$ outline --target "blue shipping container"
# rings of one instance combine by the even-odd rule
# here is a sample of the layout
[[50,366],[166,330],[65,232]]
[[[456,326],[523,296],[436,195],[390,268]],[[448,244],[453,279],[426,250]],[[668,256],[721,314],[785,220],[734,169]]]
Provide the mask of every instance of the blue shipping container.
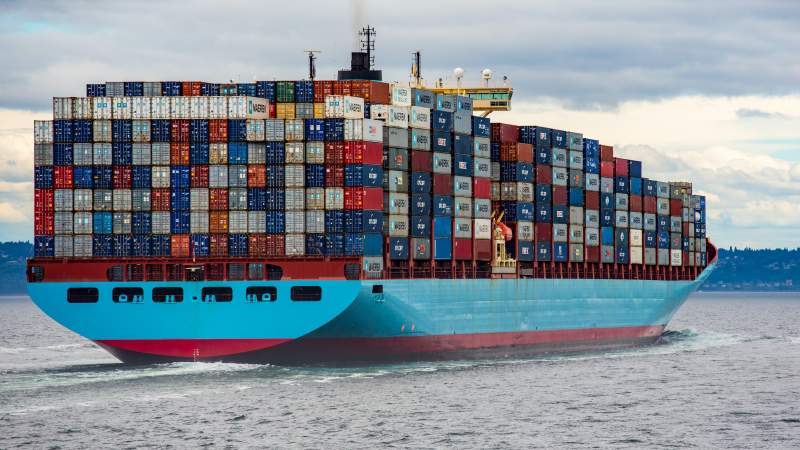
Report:
[[151,178],[152,170],[150,166],[132,166],[132,188],[139,189],[148,189],[152,186]]
[[93,166],[93,185],[95,189],[112,189],[112,178],[113,172],[111,166]]
[[568,244],[561,242],[553,242],[553,260],[557,262],[566,262],[568,259],[569,250],[568,252]]
[[537,249],[536,261],[547,262],[551,261],[551,251],[552,245],[550,241],[538,241],[536,244],[536,251]]
[[550,202],[539,202],[535,204],[536,208],[536,216],[535,220],[538,222],[547,223],[552,223],[552,207]]
[[383,256],[383,235],[379,233],[364,233],[363,256]]
[[436,216],[433,220],[433,232],[434,238],[448,238],[448,239],[452,237],[452,230],[453,226],[451,218],[446,216]]
[[114,142],[112,145],[112,165],[132,165],[132,144],[128,143]]
[[228,252],[230,256],[248,256],[248,236],[245,234],[230,234],[228,237]]
[[491,120],[487,117],[473,116],[472,119],[473,123],[472,127],[473,131],[473,135],[476,137],[491,137]]
[[344,223],[345,211],[339,210],[329,210],[325,212],[325,233],[343,233],[345,230]]
[[144,234],[134,234],[132,238],[131,252],[131,256],[138,257],[151,257],[151,236]]
[[452,153],[452,140],[450,132],[444,131],[434,131],[432,138],[432,151],[436,152],[445,153]]
[[69,166],[73,164],[73,145],[70,143],[57,143],[53,145],[53,161],[54,165],[59,166]]
[[152,220],[150,212],[133,212],[132,215],[132,232],[135,234],[150,234],[151,232]]
[[195,119],[190,121],[189,134],[190,132],[190,142],[197,143],[209,143],[209,125],[208,120],[199,119]]
[[170,185],[174,188],[186,188],[190,187],[191,180],[190,173],[190,166],[171,166],[170,171]]
[[340,233],[333,234],[326,232],[325,239],[325,254],[328,256],[344,256],[344,235]]
[[151,142],[171,142],[171,121],[167,119],[160,119],[158,120],[152,120],[150,129],[151,133]]
[[410,208],[411,215],[423,216],[431,216],[431,196],[427,194],[412,194]]
[[431,218],[428,216],[411,216],[410,225],[411,237],[429,238],[431,233]]
[[330,119],[325,119],[325,134],[324,136],[326,141],[344,141],[344,119],[328,118]]
[[324,119],[306,119],[304,122],[304,127],[305,131],[304,133],[306,141],[323,141],[325,138],[325,123]]
[[161,96],[181,96],[181,82],[177,81],[165,81],[161,83]]
[[411,189],[412,193],[417,194],[426,194],[430,192],[431,188],[431,174],[426,172],[412,172],[411,177]]
[[109,234],[94,234],[92,238],[93,240],[93,256],[98,257],[108,257],[112,256],[113,252],[113,245],[112,236]]
[[102,97],[106,95],[106,88],[105,84],[86,84],[86,97]]
[[455,155],[471,155],[473,151],[474,147],[473,139],[471,136],[459,134],[453,134],[453,149]]
[[118,119],[112,121],[112,142],[132,142],[132,120],[122,120]]
[[228,164],[247,164],[248,156],[248,147],[247,143],[243,142],[232,142],[228,144]]
[[434,195],[432,204],[433,210],[433,215],[436,216],[449,217],[453,215],[454,200],[452,196]]
[[130,256],[131,252],[132,237],[129,235],[113,235],[113,256],[118,257],[126,257]]
[[569,224],[569,207],[565,205],[553,205],[553,223],[558,224]]
[[450,133],[453,129],[453,113],[451,112],[437,110],[433,110],[431,113],[432,130],[436,131],[440,131]]
[[171,212],[171,234],[188,234],[190,229],[190,214],[188,210],[174,210],[174,208]]
[[35,236],[34,241],[34,255],[37,257],[54,257],[54,236]]
[[276,98],[276,85],[275,81],[256,81],[256,96],[262,98],[268,99],[270,102],[274,103]]
[[246,126],[246,120],[240,120],[228,119],[228,142],[246,142],[247,129]]
[[[75,189],[89,189],[93,188],[93,171],[92,166],[75,166],[73,170],[73,185]],[[149,173],[150,168],[147,167]],[[147,188],[151,187],[148,184]]]
[[434,260],[452,260],[452,240],[449,238],[439,238],[434,240]]
[[73,127],[73,136],[74,142],[79,143],[91,143],[93,140],[93,120],[75,120]]

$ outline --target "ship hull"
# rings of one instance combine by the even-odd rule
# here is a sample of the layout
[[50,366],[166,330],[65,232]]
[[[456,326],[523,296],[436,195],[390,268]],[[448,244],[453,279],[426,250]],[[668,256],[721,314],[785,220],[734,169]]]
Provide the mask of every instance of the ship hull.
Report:
[[[654,343],[682,303],[705,279],[713,269],[711,265],[694,281],[578,279],[527,279],[293,280],[269,282],[237,282],[43,283],[29,284],[30,297],[45,313],[69,329],[96,342],[124,362],[135,363],[204,360],[268,363],[310,364],[343,361],[373,361],[481,357],[599,349]],[[146,298],[139,304],[122,304],[111,301],[113,287],[143,286]],[[171,304],[155,303],[147,296],[153,287],[182,287],[185,301]],[[97,303],[76,304],[65,301],[68,287],[97,287],[100,294]],[[263,303],[244,302],[246,288],[255,285],[276,287],[277,300]],[[232,302],[205,302],[199,299],[202,287],[231,287],[234,293]],[[294,301],[289,297],[293,286],[320,286],[322,294],[320,301]]]

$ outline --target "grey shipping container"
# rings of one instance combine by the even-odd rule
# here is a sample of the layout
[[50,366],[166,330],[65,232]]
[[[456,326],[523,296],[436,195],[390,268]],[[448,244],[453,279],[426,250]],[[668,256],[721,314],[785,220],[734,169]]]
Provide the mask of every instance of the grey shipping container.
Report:
[[407,171],[409,166],[408,155],[408,150],[404,148],[392,147],[388,147],[387,154],[386,163],[385,165],[387,169],[392,170],[398,170]]
[[552,167],[552,184],[556,186],[568,186],[568,172],[566,168],[562,167]]
[[229,210],[247,210],[247,188],[230,188],[228,195],[228,202]]
[[640,212],[629,212],[629,222],[630,228],[635,229],[643,229],[643,214]]
[[584,208],[576,206],[569,206],[569,218],[570,224],[577,225],[583,225],[585,216]]
[[197,211],[208,211],[209,207],[209,190],[206,188],[192,188],[190,191],[190,210]]
[[228,229],[229,233],[247,233],[248,227],[248,211],[238,210],[240,211],[228,211]]
[[587,173],[584,175],[585,183],[585,190],[590,191],[595,191],[595,192],[600,190],[600,179],[599,174]]
[[463,176],[453,176],[453,183],[454,195],[459,196],[468,197],[472,197],[472,178]]
[[63,211],[73,211],[73,191],[68,189],[54,189],[54,209],[56,212]]
[[286,188],[285,191],[285,210],[292,210],[299,211],[305,209],[305,188]]
[[151,144],[147,143],[134,143],[132,147],[132,161],[133,165],[151,165]]
[[463,217],[456,217],[454,220],[454,224],[453,237],[461,239],[472,239],[472,219]]
[[644,251],[644,261],[646,265],[656,265],[657,261],[657,249],[653,248],[645,248]]
[[54,212],[54,233],[58,235],[59,234],[73,234],[73,212]]
[[132,211],[138,211],[143,212],[150,211],[151,207],[151,193],[150,189],[131,189]]
[[600,177],[600,192],[605,193],[614,194],[614,179],[609,177]]
[[587,227],[584,232],[585,242],[587,246],[596,247],[600,245],[600,235],[599,228],[595,227]]
[[552,148],[552,166],[556,167],[568,168],[568,163],[567,150],[560,148]]
[[408,148],[409,142],[409,133],[408,129],[404,128],[388,127],[384,126],[383,129],[384,136],[383,141],[385,146],[393,147]]
[[95,143],[93,146],[93,164],[98,165],[112,165],[112,145],[109,143]]
[[285,187],[303,187],[305,184],[305,170],[303,165],[299,164],[287,164],[285,167]]
[[448,174],[452,174],[453,158],[452,154],[436,152],[432,154],[433,173],[442,174]]
[[601,263],[615,263],[615,251],[614,246],[607,246],[605,245],[601,247]]
[[73,191],[73,200],[74,210],[79,211],[92,211],[93,207],[93,191],[90,189],[77,189]]
[[305,254],[305,235],[301,233],[295,233],[293,234],[287,234],[285,237],[285,254],[288,256],[301,256]]
[[564,243],[568,242],[568,224],[553,224],[553,242],[559,242]]
[[257,234],[266,233],[266,211],[248,211],[248,219],[247,232],[253,234]]
[[390,192],[408,192],[409,188],[408,179],[408,173],[403,171],[397,171],[391,170],[387,172],[387,187]]
[[305,211],[285,211],[285,229],[286,233],[303,233],[305,229]]
[[600,228],[600,215],[598,210],[591,209],[587,209],[585,212],[585,225],[589,227]]
[[112,196],[113,210],[118,211],[130,211],[132,206],[131,191],[130,189],[114,189]]
[[265,158],[266,152],[265,148],[265,144],[261,143],[247,143],[248,150],[247,159],[248,164],[263,164],[266,162]]
[[[52,143],[48,144],[34,144],[34,166],[48,166],[53,164],[53,144]],[[91,152],[91,144],[84,144],[89,146]]]
[[472,218],[472,199],[468,197],[454,197],[453,204],[454,216],[458,218]]
[[91,257],[93,249],[93,240],[91,235],[85,234],[75,235],[73,238],[73,253],[74,257]]
[[110,143],[112,140],[112,129],[111,120],[93,120],[93,141],[96,143]]
[[657,254],[657,264],[660,266],[669,266],[670,264],[670,250],[668,249],[660,249],[659,247]]
[[229,187],[240,187],[244,188],[247,187],[247,165],[229,165],[228,168],[228,183]]
[[491,204],[491,200],[487,199],[473,199],[473,216],[476,218],[490,218],[492,211]]
[[619,211],[615,211],[615,227],[620,228],[628,228],[629,224],[629,216],[627,211],[621,211],[617,210]]
[[582,225],[571,224],[569,227],[569,243],[584,243],[584,229]]
[[112,230],[114,234],[129,234],[132,232],[131,217],[131,213],[127,212],[114,212],[112,218]]
[[312,164],[323,164],[325,161],[324,142],[320,141],[310,141],[306,142],[305,149],[305,162]]
[[418,260],[429,260],[431,256],[430,250],[430,239],[426,238],[411,238],[411,250],[413,255],[413,259]]
[[156,165],[170,165],[170,143],[151,143],[151,164]]
[[474,148],[473,152],[475,157],[486,158],[491,158],[491,151],[490,138],[480,137],[474,137]]
[[265,122],[265,137],[267,141],[285,141],[285,125],[283,119],[267,119]]
[[305,233],[325,233],[325,215],[324,211],[320,210],[306,210],[305,213]]
[[93,209],[96,211],[111,211],[113,203],[112,191],[105,189],[97,189],[93,191]]
[[93,231],[93,214],[90,212],[76,212],[73,216],[73,233],[80,234],[91,234]]
[[388,213],[393,214],[408,215],[409,209],[409,199],[408,194],[404,193],[389,193],[385,194],[388,198],[386,203],[388,206]]
[[73,164],[76,166],[87,166],[93,164],[93,144],[89,143],[75,143],[73,146]]
[[453,114],[453,129],[455,133],[466,135],[472,135],[472,116],[471,111],[458,111]]
[[228,187],[228,167],[223,165],[210,165],[209,168],[209,188],[224,188]]
[[325,210],[325,188],[305,188],[305,209],[310,210]]
[[57,235],[54,239],[54,255],[57,257],[73,257],[73,235]]
[[151,215],[151,232],[154,234],[170,234],[171,226],[171,221],[170,212],[162,211],[154,211]]
[[569,247],[570,254],[568,259],[572,262],[583,262],[584,258],[584,246],[581,244],[570,244]]

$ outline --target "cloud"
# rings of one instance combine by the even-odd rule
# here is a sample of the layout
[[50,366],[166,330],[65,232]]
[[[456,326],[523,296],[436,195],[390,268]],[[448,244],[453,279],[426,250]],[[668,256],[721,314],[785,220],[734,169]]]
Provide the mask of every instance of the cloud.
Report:
[[788,116],[781,113],[774,113],[761,110],[757,109],[744,108],[736,110],[736,114],[738,118],[745,119],[749,119],[753,118],[758,119],[770,119],[774,118],[781,119],[788,119]]
[[29,217],[20,210],[18,206],[8,202],[0,202],[0,223],[20,223],[29,221]]

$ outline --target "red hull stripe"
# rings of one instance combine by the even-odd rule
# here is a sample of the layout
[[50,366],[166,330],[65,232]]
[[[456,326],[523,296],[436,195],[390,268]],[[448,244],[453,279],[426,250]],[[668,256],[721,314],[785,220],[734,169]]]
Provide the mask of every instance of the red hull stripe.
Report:
[[162,339],[157,340],[96,340],[98,344],[135,352],[169,357],[188,358],[209,358],[225,356],[264,349],[290,341],[292,339]]
[[[450,351],[497,347],[519,346],[554,345],[581,342],[608,342],[656,337],[662,333],[664,326],[643,326],[637,327],[602,328],[516,332],[413,336],[403,336],[380,338],[308,338],[294,341],[298,348],[313,351],[329,351],[354,355],[392,355]],[[134,352],[170,357],[201,359],[234,355],[247,352],[267,349],[291,341],[291,339],[168,339],[164,340],[97,340],[99,344]]]

